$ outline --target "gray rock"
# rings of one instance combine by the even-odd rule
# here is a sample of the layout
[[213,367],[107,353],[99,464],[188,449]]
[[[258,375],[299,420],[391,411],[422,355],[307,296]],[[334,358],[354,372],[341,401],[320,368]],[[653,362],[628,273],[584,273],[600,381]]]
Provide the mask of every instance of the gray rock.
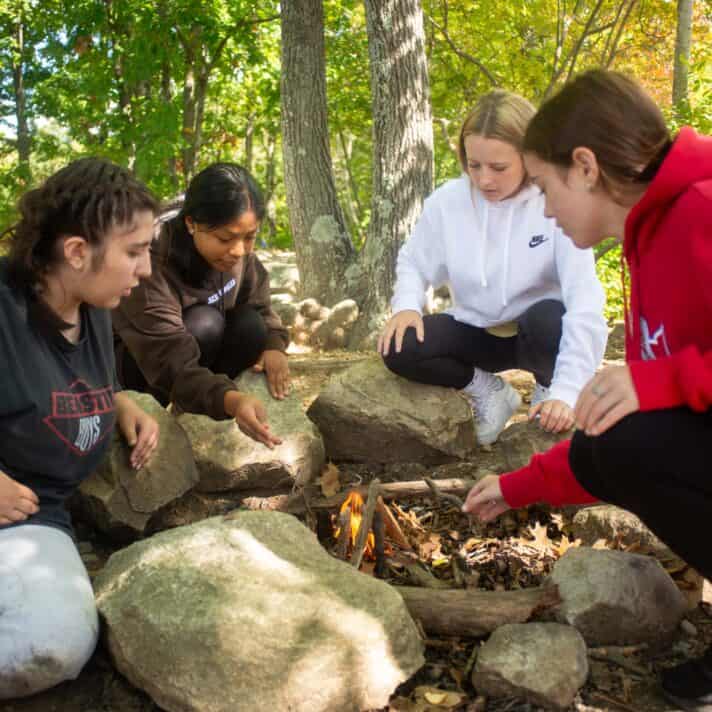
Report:
[[294,484],[301,485],[309,482],[321,472],[325,461],[324,448],[320,434],[304,414],[298,395],[291,394],[281,402],[273,399],[268,390],[266,378],[263,374],[246,371],[237,382],[238,389],[259,397],[265,406],[271,430],[284,441],[272,450],[243,434],[233,420],[216,421],[206,416],[184,413],[177,419],[188,436],[201,480],[196,489],[205,492],[217,492],[235,489],[242,490],[257,490],[291,489]]
[[328,322],[331,328],[345,327],[355,322],[359,315],[359,308],[357,303],[351,299],[347,299],[337,303],[332,307],[331,312],[328,318]]
[[316,299],[312,298],[308,298],[299,303],[300,314],[310,320],[321,320],[322,307]]
[[294,326],[298,315],[299,314],[298,309],[294,304],[286,301],[280,301],[276,302],[272,301],[272,307],[275,312],[280,318],[284,326],[289,327]]
[[379,357],[359,363],[332,377],[306,413],[317,425],[322,433],[329,458],[342,461],[377,462],[419,461],[425,464],[438,464],[454,458],[464,458],[472,453],[475,443],[474,425],[470,407],[454,389],[418,384],[396,376],[386,369]]
[[653,551],[665,554],[670,554],[669,548],[652,533],[641,521],[637,516],[632,513],[612,505],[598,505],[582,509],[574,515],[571,525],[571,533],[586,546],[591,546],[597,541],[602,539],[608,542],[619,542],[627,546],[638,544]]
[[271,512],[242,512],[231,518],[212,518],[198,524],[164,532],[114,554],[95,582],[99,610],[107,625],[109,650],[118,669],[136,686],[146,691],[161,708],[171,712],[271,712],[282,709],[297,712],[347,712],[384,707],[395,687],[413,674],[423,664],[422,645],[417,629],[395,589],[326,554],[311,532],[292,516]]
[[652,558],[618,551],[598,550],[579,547],[570,549],[554,566],[550,579],[558,585],[562,602],[555,612],[557,620],[570,624],[579,630],[589,645],[622,645],[665,642],[673,635],[686,610],[685,599],[658,561]]
[[507,624],[497,629],[479,651],[471,680],[478,693],[492,697],[516,697],[545,708],[564,710],[572,704],[577,693],[588,677],[588,663],[586,645],[580,633],[572,627],[555,623],[528,623],[524,624]]
[[129,465],[130,450],[116,428],[114,433],[109,453],[97,470],[80,485],[76,498],[77,505],[96,527],[115,538],[123,541],[130,540],[149,532],[151,519],[163,508],[178,499],[198,482],[198,474],[188,438],[176,421],[151,395],[124,391],[136,403],[157,420],[160,428],[160,439],[156,450],[147,464],[138,472]]
[[528,464],[534,454],[544,452],[548,450],[559,441],[570,437],[570,433],[566,432],[558,434],[552,434],[545,431],[537,424],[533,422],[520,422],[513,424],[505,429],[498,438],[498,450],[503,458],[505,471],[512,471],[520,468]]

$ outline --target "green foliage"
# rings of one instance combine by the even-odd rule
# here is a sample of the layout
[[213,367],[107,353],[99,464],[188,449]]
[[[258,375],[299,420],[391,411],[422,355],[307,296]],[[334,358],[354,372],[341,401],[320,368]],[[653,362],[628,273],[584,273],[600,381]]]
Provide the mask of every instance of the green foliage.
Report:
[[[612,239],[601,244],[596,251],[601,256],[596,262],[596,269],[598,277],[606,293],[606,303],[604,312],[607,320],[610,322],[623,319],[625,310],[623,295],[623,266],[621,260],[621,248],[620,244],[611,247]],[[609,250],[603,253],[605,249]]]
[[[269,213],[261,238],[272,247],[292,247],[282,172],[280,133],[280,33],[278,0],[72,0],[0,0],[0,226],[12,222],[16,199],[28,185],[19,168],[14,140],[15,98],[11,67],[21,62],[32,138],[31,169],[34,183],[75,157],[96,152],[129,166],[164,199],[184,189],[191,150],[196,152],[195,171],[217,159],[246,163],[267,192]],[[626,16],[630,0],[582,0],[573,4],[551,0],[423,0],[435,138],[435,180],[437,185],[460,172],[454,148],[462,120],[479,96],[497,84],[540,102],[572,73],[593,66],[610,66],[636,75],[668,113],[672,129],[688,122],[704,133],[712,133],[712,31],[710,18],[700,11],[695,15],[690,73],[689,106],[669,108],[675,27],[675,4],[666,0],[638,0]],[[368,49],[363,3],[359,0],[324,0],[328,104],[333,160],[338,192],[354,242],[360,246],[370,220],[372,127]],[[619,318],[623,314],[618,247],[602,256],[596,268],[609,296],[607,316]],[[197,86],[202,80],[207,87],[201,117]],[[18,20],[23,22],[24,46],[20,52],[16,32]]]

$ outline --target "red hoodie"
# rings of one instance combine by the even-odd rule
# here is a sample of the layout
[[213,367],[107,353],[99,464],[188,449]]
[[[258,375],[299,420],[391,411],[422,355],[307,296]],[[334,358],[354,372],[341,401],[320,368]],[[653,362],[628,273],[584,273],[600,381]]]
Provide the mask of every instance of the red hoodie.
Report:
[[[686,406],[698,412],[706,411],[712,404],[712,137],[704,137],[687,127],[682,129],[648,189],[628,215],[625,226],[624,254],[629,267],[631,282],[630,321],[626,329],[626,357],[642,411]],[[569,467],[568,456],[570,441],[565,441],[543,454],[535,456],[527,467],[501,476],[500,481],[503,497],[511,507],[520,507],[540,500],[556,505],[597,501],[579,485]]]

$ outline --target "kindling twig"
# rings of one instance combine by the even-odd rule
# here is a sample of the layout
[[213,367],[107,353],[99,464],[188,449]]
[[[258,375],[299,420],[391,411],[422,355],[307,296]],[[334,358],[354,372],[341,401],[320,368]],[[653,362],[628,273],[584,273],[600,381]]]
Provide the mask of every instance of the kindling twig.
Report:
[[425,476],[424,480],[438,502],[443,501],[447,502],[459,509],[463,507],[463,502],[457,495],[442,493],[433,479]]
[[352,554],[351,560],[351,564],[358,569],[361,564],[365,546],[367,541],[368,533],[371,528],[380,486],[380,480],[376,478],[369,484],[367,499],[357,537]]
[[336,549],[337,555],[340,559],[345,560],[347,555],[348,545],[350,538],[351,507],[347,507],[340,513],[338,521],[339,532]]
[[375,568],[374,573],[377,578],[384,578],[387,570],[385,556],[385,522],[381,511],[377,508],[374,512],[373,521],[375,563]]

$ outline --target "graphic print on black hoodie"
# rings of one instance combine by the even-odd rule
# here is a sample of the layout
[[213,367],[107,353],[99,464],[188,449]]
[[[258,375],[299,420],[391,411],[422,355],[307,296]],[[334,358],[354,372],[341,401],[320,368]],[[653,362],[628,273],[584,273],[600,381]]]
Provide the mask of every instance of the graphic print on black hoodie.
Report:
[[86,477],[97,468],[109,445],[115,421],[114,394],[118,389],[114,374],[113,343],[109,312],[85,305],[81,306],[81,337],[75,345],[47,322],[46,314],[34,297],[18,292],[7,285],[6,262],[0,259],[0,470],[34,491],[40,499],[40,511],[21,524],[47,524],[71,533],[70,519],[64,505],[67,498]]

